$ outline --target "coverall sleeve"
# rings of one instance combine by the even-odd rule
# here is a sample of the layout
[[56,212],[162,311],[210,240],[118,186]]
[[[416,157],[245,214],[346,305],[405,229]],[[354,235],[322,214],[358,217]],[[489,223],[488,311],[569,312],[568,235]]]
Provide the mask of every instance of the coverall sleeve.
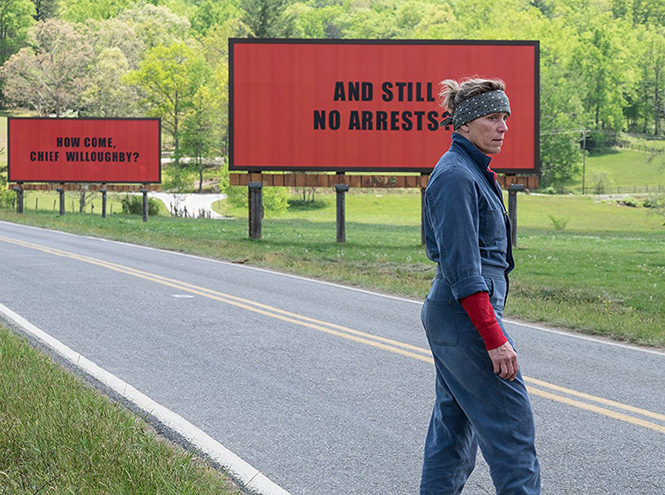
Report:
[[452,167],[437,176],[435,182],[426,188],[426,205],[428,217],[439,253],[439,262],[445,279],[451,287],[453,294],[458,301],[477,292],[488,291],[482,272],[479,242],[479,193],[477,185],[470,173],[462,167]]
[[436,182],[426,190],[427,214],[436,242],[439,253],[439,261],[444,277],[450,286],[453,294],[462,305],[483,339],[487,351],[496,348],[504,344],[507,340],[497,321],[489,299],[487,284],[483,276],[479,244],[479,211],[478,188],[472,177],[462,168],[451,168],[438,176]]

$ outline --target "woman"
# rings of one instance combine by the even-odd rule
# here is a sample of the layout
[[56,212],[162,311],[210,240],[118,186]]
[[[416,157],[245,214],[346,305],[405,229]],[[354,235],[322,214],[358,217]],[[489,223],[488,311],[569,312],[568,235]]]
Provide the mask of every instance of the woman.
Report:
[[438,264],[436,276],[422,309],[422,319],[434,358],[436,370],[436,399],[427,436],[420,491],[421,495],[459,495],[474,467],[478,445],[487,461],[498,495],[540,494],[540,471],[534,444],[535,432],[531,407],[512,342],[502,324],[502,314],[508,289],[508,274],[514,266],[509,236],[510,230],[500,188],[490,167],[491,155],[501,152],[511,108],[501,80],[468,79],[461,82],[446,80],[442,82],[442,104],[452,116],[441,125],[453,125],[452,144],[433,170],[425,193],[426,205],[425,226],[427,257]]

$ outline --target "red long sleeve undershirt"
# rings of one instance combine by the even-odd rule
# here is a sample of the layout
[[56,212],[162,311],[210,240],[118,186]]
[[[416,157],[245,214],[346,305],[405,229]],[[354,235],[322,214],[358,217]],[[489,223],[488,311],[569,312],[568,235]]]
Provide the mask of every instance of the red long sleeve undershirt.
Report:
[[483,339],[487,350],[492,350],[506,343],[507,339],[498,323],[487,292],[478,292],[459,300]]

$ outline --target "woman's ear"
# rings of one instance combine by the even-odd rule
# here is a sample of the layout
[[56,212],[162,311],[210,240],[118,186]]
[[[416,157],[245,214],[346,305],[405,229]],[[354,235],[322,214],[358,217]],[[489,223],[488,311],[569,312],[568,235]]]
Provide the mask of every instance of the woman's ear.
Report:
[[467,134],[469,132],[469,128],[468,124],[464,124],[460,126],[457,131],[459,132],[460,130],[463,134]]

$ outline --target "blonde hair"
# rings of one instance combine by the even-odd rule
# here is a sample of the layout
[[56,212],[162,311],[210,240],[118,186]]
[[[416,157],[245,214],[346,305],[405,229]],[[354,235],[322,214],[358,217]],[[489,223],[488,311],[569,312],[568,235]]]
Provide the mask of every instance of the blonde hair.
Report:
[[487,79],[476,77],[463,79],[461,82],[451,79],[442,80],[440,84],[441,88],[439,95],[441,102],[441,106],[447,109],[451,115],[454,113],[455,108],[459,106],[462,102],[474,96],[491,91],[500,90],[505,91],[505,83],[500,79]]

